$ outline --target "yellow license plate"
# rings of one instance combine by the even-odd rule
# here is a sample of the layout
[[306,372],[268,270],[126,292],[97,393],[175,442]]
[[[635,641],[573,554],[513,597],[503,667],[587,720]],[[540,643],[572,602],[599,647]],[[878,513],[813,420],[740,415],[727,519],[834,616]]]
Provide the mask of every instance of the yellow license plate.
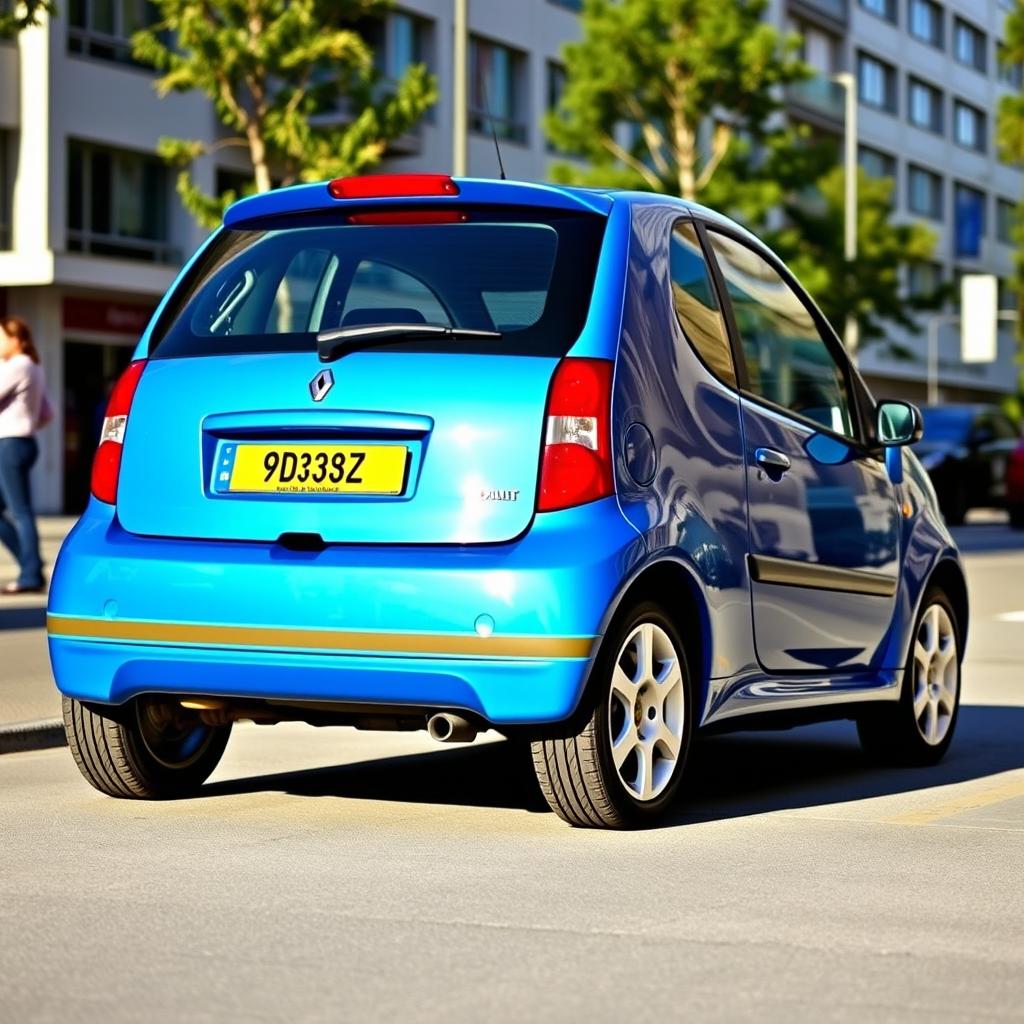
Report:
[[398,445],[309,444],[239,444],[222,448],[220,480],[228,473],[226,490],[230,492],[267,493],[400,495],[405,485],[408,448]]

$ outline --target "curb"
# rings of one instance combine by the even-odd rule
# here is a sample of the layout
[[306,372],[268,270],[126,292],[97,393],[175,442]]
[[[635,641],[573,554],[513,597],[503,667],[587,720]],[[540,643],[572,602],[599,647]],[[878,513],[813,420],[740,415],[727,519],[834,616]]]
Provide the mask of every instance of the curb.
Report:
[[64,746],[67,744],[63,723],[61,719],[48,719],[37,721],[23,722],[0,726],[0,755],[11,753]]

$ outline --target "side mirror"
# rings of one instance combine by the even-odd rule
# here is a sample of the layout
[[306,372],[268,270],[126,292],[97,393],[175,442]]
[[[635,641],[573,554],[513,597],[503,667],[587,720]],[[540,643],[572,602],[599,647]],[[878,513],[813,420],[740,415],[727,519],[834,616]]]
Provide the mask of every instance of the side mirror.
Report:
[[903,446],[913,444],[920,440],[923,434],[923,420],[917,407],[909,403],[901,401],[881,401],[876,407],[876,432],[879,443],[885,446]]

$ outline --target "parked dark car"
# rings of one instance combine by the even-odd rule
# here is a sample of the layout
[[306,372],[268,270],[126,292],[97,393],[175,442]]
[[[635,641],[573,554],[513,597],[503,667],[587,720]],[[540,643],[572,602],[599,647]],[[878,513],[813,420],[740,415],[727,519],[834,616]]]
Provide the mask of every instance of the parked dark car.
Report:
[[1007,469],[1011,455],[1021,439],[1020,432],[1005,413],[993,405],[950,405],[923,406],[924,436],[914,449],[933,482],[941,509],[949,525],[960,525],[970,509],[980,507],[1007,507]]
[[1024,529],[1024,439],[1022,439],[1011,454],[1008,463],[1006,483],[1007,490],[1006,503],[1011,526],[1015,529]]

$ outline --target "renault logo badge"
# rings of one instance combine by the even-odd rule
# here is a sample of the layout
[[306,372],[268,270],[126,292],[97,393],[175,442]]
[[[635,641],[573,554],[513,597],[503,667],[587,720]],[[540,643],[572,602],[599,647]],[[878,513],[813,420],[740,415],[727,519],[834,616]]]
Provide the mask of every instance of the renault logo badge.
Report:
[[317,374],[309,383],[309,388],[310,394],[314,402],[318,402],[322,401],[334,385],[334,379],[333,372],[329,369],[324,369]]

